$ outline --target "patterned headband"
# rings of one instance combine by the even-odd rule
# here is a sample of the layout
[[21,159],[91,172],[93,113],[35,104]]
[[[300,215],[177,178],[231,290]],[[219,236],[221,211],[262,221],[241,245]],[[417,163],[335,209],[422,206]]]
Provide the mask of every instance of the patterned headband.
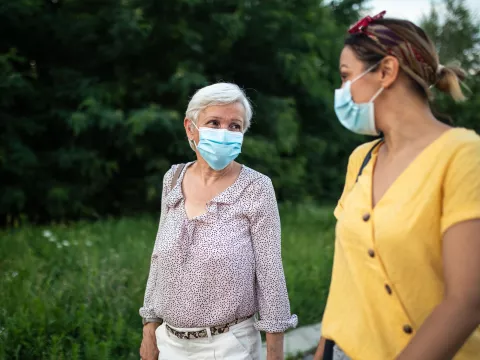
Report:
[[382,48],[385,53],[396,57],[400,62],[404,71],[422,85],[428,93],[428,89],[430,85],[436,82],[436,71],[425,60],[417,48],[413,46],[410,42],[401,37],[385,26],[379,24],[375,24],[375,21],[384,17],[387,11],[383,11],[373,17],[367,16],[360,20],[347,31],[351,34],[363,34],[371,39]]

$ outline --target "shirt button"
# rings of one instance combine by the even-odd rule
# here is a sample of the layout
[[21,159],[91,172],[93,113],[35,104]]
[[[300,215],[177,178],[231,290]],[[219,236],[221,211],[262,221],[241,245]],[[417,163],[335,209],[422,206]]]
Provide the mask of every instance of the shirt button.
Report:
[[364,214],[362,218],[364,222],[365,222],[369,221],[370,217],[370,215],[371,214],[367,213],[365,214]]
[[411,326],[409,325],[404,325],[403,327],[403,331],[407,334],[412,334],[413,330]]
[[373,249],[369,249],[368,251],[368,255],[372,258],[376,257],[375,256],[375,253]]
[[387,284],[385,284],[385,288],[386,292],[390,295],[392,294],[392,290],[390,286]]

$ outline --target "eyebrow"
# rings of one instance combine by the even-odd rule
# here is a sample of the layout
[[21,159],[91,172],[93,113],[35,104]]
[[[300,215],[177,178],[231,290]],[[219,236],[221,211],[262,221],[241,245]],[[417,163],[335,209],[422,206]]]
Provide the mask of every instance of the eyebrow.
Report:
[[[218,117],[218,116],[213,115],[208,117],[207,118],[208,122],[210,120],[223,120],[223,118],[222,117]],[[239,122],[243,124],[243,119],[235,118],[231,118],[230,121],[234,121]]]

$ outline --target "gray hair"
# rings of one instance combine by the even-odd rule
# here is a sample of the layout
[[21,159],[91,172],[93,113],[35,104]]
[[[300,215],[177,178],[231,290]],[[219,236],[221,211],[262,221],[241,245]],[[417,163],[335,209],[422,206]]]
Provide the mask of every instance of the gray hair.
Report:
[[227,105],[239,102],[244,107],[245,113],[243,132],[246,132],[250,126],[253,113],[252,111],[252,107],[243,90],[238,85],[231,83],[217,83],[212,85],[207,86],[200,89],[194,94],[189,103],[186,112],[186,117],[191,120],[197,125],[199,113],[210,106],[221,105]]

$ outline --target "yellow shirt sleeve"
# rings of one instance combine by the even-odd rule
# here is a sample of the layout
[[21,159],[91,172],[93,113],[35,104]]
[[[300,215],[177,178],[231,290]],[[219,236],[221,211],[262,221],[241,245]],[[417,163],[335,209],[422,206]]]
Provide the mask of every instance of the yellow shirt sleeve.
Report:
[[469,220],[480,218],[480,139],[476,138],[463,144],[452,159],[446,173],[443,186],[443,197],[441,227],[442,234],[449,228],[458,223]]

